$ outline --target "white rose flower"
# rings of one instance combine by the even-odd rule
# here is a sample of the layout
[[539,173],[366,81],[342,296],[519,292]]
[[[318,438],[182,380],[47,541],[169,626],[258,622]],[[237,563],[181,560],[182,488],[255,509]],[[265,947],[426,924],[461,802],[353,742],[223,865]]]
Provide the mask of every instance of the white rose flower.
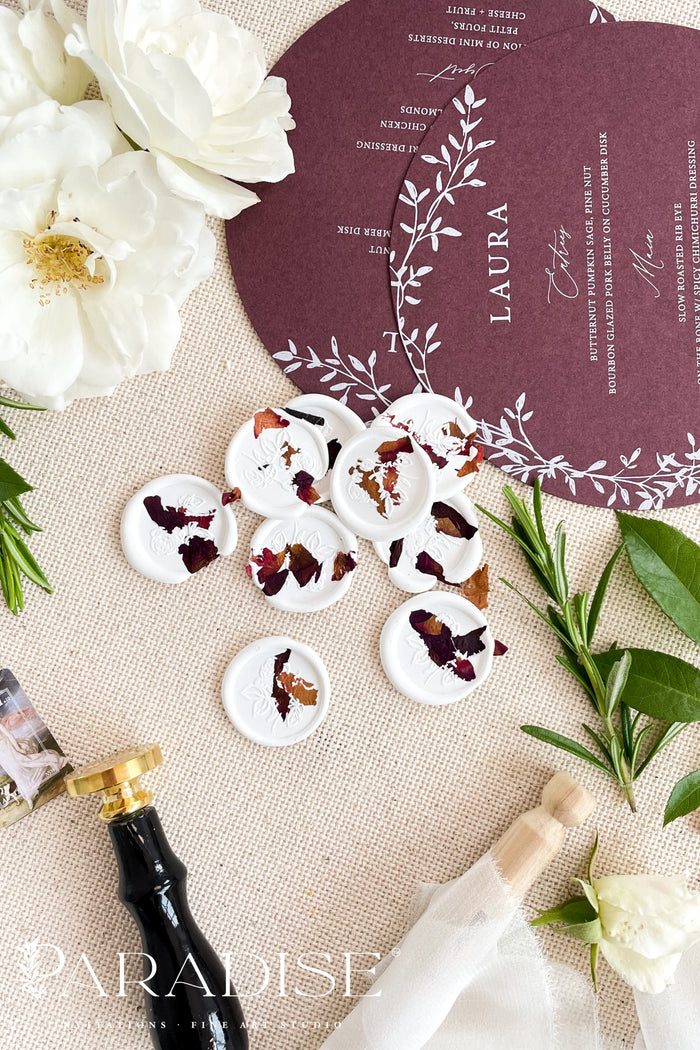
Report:
[[602,932],[599,949],[610,965],[633,987],[643,992],[659,992],[672,983],[682,952],[700,939],[700,895],[688,891],[684,878],[638,875],[595,877],[592,884],[598,904],[598,911]]
[[75,398],[110,393],[123,378],[168,367],[180,334],[178,308],[192,289],[212,272],[215,247],[213,234],[207,229],[202,206],[173,196],[161,182],[153,156],[132,149],[115,127],[108,107],[102,101],[83,102],[66,108],[50,100],[16,115],[0,133],[0,378],[35,404],[61,409]]
[[70,104],[82,99],[93,74],[81,60],[69,57],[64,48],[65,35],[76,19],[76,13],[68,9],[62,0],[29,0],[22,15],[4,6],[0,7],[0,121],[51,97],[64,104]]
[[597,835],[588,868],[588,880],[575,878],[586,896],[573,898],[542,914],[532,922],[533,926],[553,925],[560,932],[588,944],[591,950],[591,970],[594,981],[598,952],[602,953],[611,967],[629,984],[640,992],[659,993],[674,982],[676,969],[684,951],[700,940],[700,894],[688,891],[685,878],[648,875],[621,875],[594,877],[593,871],[598,845]]
[[119,128],[140,146],[157,155],[159,176],[173,191],[186,198],[202,202],[209,213],[229,219],[258,200],[257,195],[229,180],[278,182],[294,170],[293,157],[285,132],[295,126],[289,114],[290,101],[283,78],[267,77],[262,47],[253,35],[237,27],[227,16],[203,10],[197,0],[89,0],[86,27],[76,25],[65,41],[68,52],[82,59],[94,72]]

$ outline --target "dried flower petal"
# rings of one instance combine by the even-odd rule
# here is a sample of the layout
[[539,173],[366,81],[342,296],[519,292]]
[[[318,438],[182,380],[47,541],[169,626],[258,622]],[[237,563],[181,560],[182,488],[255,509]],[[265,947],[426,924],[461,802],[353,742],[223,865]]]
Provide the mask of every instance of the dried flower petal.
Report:
[[461,586],[461,593],[480,610],[486,609],[488,605],[489,582],[488,571],[488,563],[481,568],[476,570],[469,579],[463,582]]
[[215,516],[215,511],[202,515],[190,515],[184,507],[177,508],[163,505],[160,495],[144,497],[144,506],[151,520],[170,535],[177,529],[193,524],[206,531],[210,528]]
[[479,471],[479,465],[483,460],[483,447],[475,445],[471,447],[476,447],[477,451],[474,457],[466,461],[458,472],[458,477],[464,477]]
[[485,649],[481,636],[485,630],[485,626],[473,630],[464,635],[453,635],[451,629],[433,614],[425,610],[416,610],[409,615],[409,624],[422,638],[433,663],[440,667],[447,667],[458,677],[466,681],[474,680],[475,672],[469,657]]
[[431,513],[435,521],[435,527],[437,532],[456,538],[470,540],[478,531],[477,527],[468,523],[464,516],[446,502],[437,501],[432,505]]
[[495,640],[494,645],[494,656],[500,656],[504,655],[508,652],[508,648],[505,644],[498,640]]
[[333,468],[342,447],[340,442],[337,438],[333,438],[327,443],[329,462],[329,469]]
[[390,554],[389,567],[394,568],[398,565],[403,551],[404,539],[399,539],[391,542],[390,547]]
[[241,488],[235,487],[232,490],[222,493],[222,505],[225,506],[236,502],[242,498]]
[[315,706],[317,702],[318,691],[313,684],[306,681],[301,677],[284,670],[291,656],[291,649],[287,649],[275,657],[273,680],[271,695],[275,699],[277,711],[284,722],[289,714],[292,699],[296,699],[305,706]]
[[301,542],[286,546],[286,551],[289,555],[289,569],[300,587],[304,587],[312,581],[317,582],[322,572],[322,566],[306,547]]
[[433,576],[443,583],[447,583],[444,577],[444,571],[442,565],[426,551],[420,551],[416,557],[415,566],[418,571],[424,574]]
[[357,563],[351,553],[346,553],[339,551],[335,556],[332,578],[333,581],[338,582],[344,578],[344,576],[356,569]]
[[267,409],[254,413],[254,436],[257,440],[265,429],[282,429],[289,426],[289,421],[282,418],[272,409],[268,407]]
[[218,557],[218,549],[215,543],[209,538],[200,536],[195,534],[178,547],[178,551],[188,572],[194,574],[208,565]]
[[307,471],[299,471],[295,475],[292,481],[294,487],[295,487],[298,498],[309,505],[311,505],[319,501],[320,497],[314,486],[315,479]]
[[325,423],[325,419],[320,416],[288,407],[284,408],[287,414],[316,426],[322,427]]
[[410,437],[407,436],[393,441],[387,441],[380,444],[376,451],[380,462],[384,464],[395,464],[397,459],[400,454],[409,454],[413,453],[413,446]]

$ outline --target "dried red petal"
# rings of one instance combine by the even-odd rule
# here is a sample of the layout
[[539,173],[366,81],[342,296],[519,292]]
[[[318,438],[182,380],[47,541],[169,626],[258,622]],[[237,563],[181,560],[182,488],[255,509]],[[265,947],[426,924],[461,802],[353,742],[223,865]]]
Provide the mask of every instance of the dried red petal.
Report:
[[483,460],[483,447],[476,445],[472,445],[472,448],[476,448],[476,455],[472,458],[466,461],[458,472],[457,477],[464,477],[479,471],[479,465]]
[[292,545],[288,545],[286,549],[289,555],[289,568],[300,587],[304,587],[313,580],[318,581],[322,571],[322,566],[308,549],[301,542]]
[[395,464],[399,454],[413,452],[411,437],[407,436],[393,441],[386,441],[379,445],[376,451],[380,462],[384,464]]
[[309,505],[316,503],[321,498],[313,486],[315,479],[307,471],[299,471],[292,480],[298,498]]
[[494,645],[494,656],[503,656],[508,652],[508,648],[505,644],[498,640],[495,640]]
[[393,496],[400,477],[397,467],[389,465],[383,473],[382,478],[382,485],[384,490]]
[[465,658],[458,658],[452,668],[455,674],[460,678],[466,681],[472,681],[475,679],[476,675],[471,661]]
[[315,706],[317,702],[318,692],[314,685],[286,670],[285,667],[291,656],[291,650],[287,649],[275,657],[271,695],[275,699],[277,711],[284,722],[289,714],[292,699],[296,699],[305,706]]
[[218,550],[215,543],[209,538],[194,535],[178,547],[178,551],[188,572],[194,574],[208,565],[218,557]]
[[333,468],[342,447],[340,442],[337,438],[333,438],[327,442],[328,455],[329,459],[329,469]]
[[254,436],[257,440],[264,429],[282,429],[289,426],[289,421],[280,417],[281,416],[269,407],[254,414]]
[[262,586],[263,593],[269,597],[276,595],[283,587],[288,577],[289,573],[289,569],[283,569],[277,572],[274,572],[267,576]]
[[391,542],[390,547],[390,554],[389,567],[394,568],[398,565],[403,551],[403,539],[399,539]]
[[143,504],[151,520],[170,535],[178,528],[183,528],[190,524],[194,524],[205,531],[209,529],[215,517],[215,511],[202,515],[190,515],[184,507],[177,508],[163,505],[160,495],[155,495],[144,498]]
[[241,499],[242,495],[240,488],[236,487],[222,494],[222,505],[225,506],[236,502]]
[[477,628],[467,634],[453,636],[451,630],[436,616],[425,610],[416,610],[409,615],[409,624],[422,638],[432,662],[441,667],[447,666],[459,677],[469,681],[474,679],[475,673],[468,657],[476,654],[485,648],[481,636],[486,629],[485,627]]
[[293,447],[288,441],[284,441],[281,447],[281,455],[287,468],[290,468],[292,464],[292,460],[295,455],[299,454],[300,450]]
[[427,552],[423,551],[417,555],[415,565],[416,569],[424,574],[433,576],[442,582],[446,582],[444,576],[444,571],[442,565]]
[[259,567],[257,572],[258,582],[263,583],[272,575],[281,569],[285,559],[286,553],[286,549],[280,552],[274,552],[268,548],[264,548],[260,554],[251,554],[251,561]]
[[471,539],[478,531],[477,527],[468,523],[464,516],[453,507],[444,502],[436,501],[431,507],[431,514],[435,521],[435,527],[437,532],[456,538]]
[[338,582],[344,578],[344,576],[351,572],[356,568],[357,564],[351,553],[347,553],[340,551],[335,556],[332,578],[333,581]]
[[470,578],[462,583],[461,588],[461,593],[478,608],[482,610],[487,608],[488,604],[489,583],[488,566],[486,563],[483,567],[475,571]]

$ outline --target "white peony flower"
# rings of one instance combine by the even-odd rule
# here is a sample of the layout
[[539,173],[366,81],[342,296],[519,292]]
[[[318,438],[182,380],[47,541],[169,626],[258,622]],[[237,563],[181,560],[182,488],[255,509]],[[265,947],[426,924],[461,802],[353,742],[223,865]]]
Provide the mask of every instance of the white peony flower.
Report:
[[102,101],[83,102],[66,108],[50,100],[16,115],[0,132],[0,378],[34,403],[60,409],[77,397],[111,393],[123,378],[168,367],[180,334],[178,308],[192,289],[212,272],[215,247],[213,234],[206,227],[203,206],[172,196],[158,176],[156,160],[148,153],[133,150],[115,127],[108,107]]
[[60,0],[29,0],[23,15],[4,6],[0,7],[0,121],[49,98],[68,104],[81,100],[93,74],[82,61],[68,56],[64,49],[64,38],[77,16]]
[[700,939],[700,894],[689,892],[684,878],[636,875],[593,878],[592,886],[598,903],[598,911],[602,932],[599,949],[610,965],[633,987],[643,992],[659,992],[674,982],[674,974],[683,952]]
[[94,72],[119,128],[140,146],[156,154],[160,177],[173,191],[186,198],[202,202],[209,213],[229,219],[258,200],[257,195],[229,180],[278,182],[294,170],[292,153],[285,132],[295,126],[289,114],[290,101],[283,78],[266,77],[264,54],[256,38],[223,15],[202,10],[198,0],[89,0],[86,26],[75,25],[65,47],[73,55],[81,58]]

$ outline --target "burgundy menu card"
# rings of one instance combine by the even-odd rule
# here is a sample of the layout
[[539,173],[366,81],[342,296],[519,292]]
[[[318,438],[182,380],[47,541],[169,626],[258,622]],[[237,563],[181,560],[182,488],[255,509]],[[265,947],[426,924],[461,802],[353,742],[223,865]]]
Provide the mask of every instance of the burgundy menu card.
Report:
[[405,180],[392,225],[393,281],[398,322],[414,372],[426,388],[453,396],[457,386],[481,426],[486,455],[513,476],[531,482],[539,475],[548,491],[589,504],[650,510],[700,500],[700,221],[697,164],[700,135],[696,72],[700,66],[700,33],[693,29],[649,23],[608,23],[543,39],[481,73],[457,94],[425,138]]
[[297,172],[279,184],[255,187],[262,201],[227,224],[230,261],[248,315],[270,353],[304,391],[322,391],[346,402],[366,419],[417,384],[404,353],[394,319],[387,270],[392,214],[405,172],[430,124],[476,71],[541,36],[611,17],[587,0],[514,0],[514,4],[454,4],[444,0],[349,0],[302,35],[272,70],[287,80],[297,127],[290,135]]

